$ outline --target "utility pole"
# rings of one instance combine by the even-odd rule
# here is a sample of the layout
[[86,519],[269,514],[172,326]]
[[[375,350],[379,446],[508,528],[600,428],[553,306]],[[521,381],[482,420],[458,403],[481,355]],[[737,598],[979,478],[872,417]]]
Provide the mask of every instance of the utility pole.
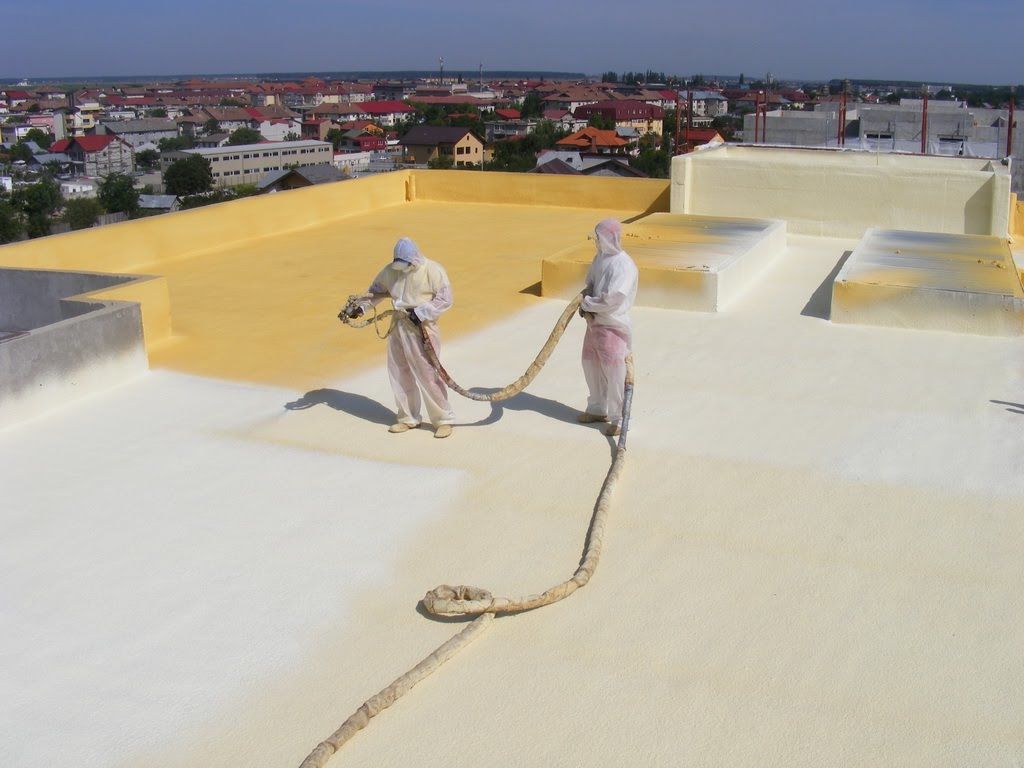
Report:
[[1013,145],[1012,147],[1014,124],[1015,100],[1014,98],[1016,86],[1010,88],[1011,90],[1009,99],[1008,120],[1006,151],[1006,157],[1012,156]]
[[681,107],[679,90],[676,90],[675,99],[675,126],[673,150],[673,154],[676,155],[680,154],[679,145],[680,135]]
[[927,85],[926,84],[922,86],[923,92],[922,115],[921,144],[921,154],[927,154],[927,120],[928,98],[929,94]]
[[687,95],[687,117],[685,143],[686,151],[690,151],[691,143],[692,116],[693,110],[693,106],[692,89],[688,88]]

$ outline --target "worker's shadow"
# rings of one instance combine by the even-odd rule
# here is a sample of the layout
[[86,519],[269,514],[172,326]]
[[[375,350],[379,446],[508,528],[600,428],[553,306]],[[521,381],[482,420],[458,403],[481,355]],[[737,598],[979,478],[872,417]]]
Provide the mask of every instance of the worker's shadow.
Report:
[[317,389],[308,392],[298,399],[285,404],[286,410],[303,410],[311,408],[317,405],[325,405],[337,411],[344,412],[361,419],[380,425],[391,425],[395,419],[394,412],[375,400],[361,395],[332,389]]
[[989,401],[990,403],[998,405],[1011,406],[1004,409],[1008,412],[1017,414],[1024,415],[1024,404],[1009,401],[995,400],[994,399]]
[[[461,426],[486,426],[497,422],[502,418],[506,410],[519,411],[532,411],[556,420],[568,423],[576,424],[578,411],[560,402],[546,398],[536,396],[527,392],[523,392],[507,400],[495,402],[490,402],[491,413],[484,419]],[[499,388],[474,388],[469,391],[478,394],[492,394],[501,390]]]
[[[394,423],[395,415],[393,410],[374,400],[359,394],[324,388],[310,391],[297,400],[285,404],[286,410],[305,410],[318,405],[325,405],[333,409],[379,425],[389,425]],[[474,422],[455,424],[459,427],[475,427],[491,425],[500,420],[506,410],[521,411],[533,411],[557,420],[575,424],[577,411],[563,403],[524,392],[508,400],[490,403],[491,411],[485,418]],[[497,392],[500,388],[474,388],[472,392],[482,394]]]

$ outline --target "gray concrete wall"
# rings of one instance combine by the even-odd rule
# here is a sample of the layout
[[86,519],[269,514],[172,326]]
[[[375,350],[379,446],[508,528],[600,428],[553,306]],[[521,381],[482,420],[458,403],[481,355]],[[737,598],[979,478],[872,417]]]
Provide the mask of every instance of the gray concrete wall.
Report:
[[130,276],[20,269],[0,269],[0,331],[23,333],[0,337],[0,411],[0,429],[93,392],[102,390],[145,372],[148,367],[139,305],[127,302],[70,300],[65,298],[133,280]]
[[103,390],[144,373],[148,367],[142,331],[140,307],[136,304],[121,302],[66,302],[81,304],[76,310],[79,316],[53,323],[0,343],[0,428],[6,427],[92,393]]
[[25,331],[40,328],[67,318],[78,316],[88,310],[86,305],[80,302],[60,302],[65,298],[127,282],[135,278],[130,276],[39,270],[9,269],[0,269],[0,330],[13,331]]

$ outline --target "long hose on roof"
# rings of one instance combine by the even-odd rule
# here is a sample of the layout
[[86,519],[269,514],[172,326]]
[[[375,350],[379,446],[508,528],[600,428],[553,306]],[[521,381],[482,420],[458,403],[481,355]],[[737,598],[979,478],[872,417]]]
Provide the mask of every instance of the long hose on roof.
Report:
[[[633,361],[631,355],[627,359],[621,427],[616,450],[597,497],[587,534],[582,558],[572,576],[542,593],[516,597],[495,597],[487,590],[478,587],[441,585],[427,592],[422,601],[424,608],[434,616],[476,616],[466,627],[385,688],[367,700],[332,734],[318,745],[302,762],[300,768],[322,768],[333,755],[374,717],[392,704],[478,636],[487,628],[497,613],[518,613],[558,602],[587,584],[597,567],[602,550],[611,497],[624,466],[634,383]],[[547,361],[579,306],[582,296],[577,296],[566,307],[534,361],[523,375],[500,391],[485,395],[471,392],[457,385],[442,365],[429,337],[421,325],[421,334],[428,359],[448,386],[460,394],[474,400],[494,402],[508,399],[523,391],[533,380]],[[389,334],[398,314],[395,310],[388,310],[364,320],[351,318],[344,311],[339,317],[350,327],[363,328],[373,324],[383,339]],[[380,334],[378,323],[390,317],[391,324],[385,334]]]

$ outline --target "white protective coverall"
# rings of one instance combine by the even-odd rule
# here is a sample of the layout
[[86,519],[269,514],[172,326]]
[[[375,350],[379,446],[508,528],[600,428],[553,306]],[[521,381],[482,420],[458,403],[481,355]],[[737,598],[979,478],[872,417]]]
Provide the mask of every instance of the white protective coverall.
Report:
[[605,418],[615,426],[621,421],[626,368],[625,361],[632,348],[632,328],[629,312],[635,301],[638,283],[638,270],[632,259],[621,248],[621,224],[612,218],[600,221],[595,230],[597,252],[587,274],[581,309],[587,313],[587,329],[582,350],[582,365],[589,390],[587,413]]
[[447,387],[426,356],[419,330],[406,313],[413,310],[433,342],[434,347],[440,354],[440,337],[436,320],[453,304],[451,286],[445,270],[438,264],[425,258],[411,239],[402,237],[394,248],[394,261],[378,274],[362,299],[375,304],[389,296],[400,316],[388,338],[387,368],[396,403],[398,422],[412,426],[421,422],[421,404],[425,404],[428,417],[435,426],[454,423],[455,416],[448,399]]

